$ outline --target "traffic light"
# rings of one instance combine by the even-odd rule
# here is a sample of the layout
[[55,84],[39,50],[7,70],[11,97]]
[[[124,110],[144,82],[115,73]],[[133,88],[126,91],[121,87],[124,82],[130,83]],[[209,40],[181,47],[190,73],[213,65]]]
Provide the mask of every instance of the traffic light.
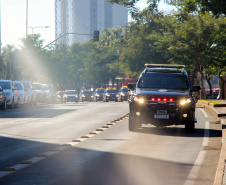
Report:
[[99,41],[99,31],[98,30],[94,30],[94,34],[93,39],[95,41]]

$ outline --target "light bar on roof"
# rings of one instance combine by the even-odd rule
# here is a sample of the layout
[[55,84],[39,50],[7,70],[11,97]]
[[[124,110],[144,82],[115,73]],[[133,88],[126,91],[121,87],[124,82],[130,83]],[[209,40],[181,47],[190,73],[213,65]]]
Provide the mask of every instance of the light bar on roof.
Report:
[[154,67],[165,68],[185,68],[185,65],[170,64],[145,64],[145,67],[154,68]]

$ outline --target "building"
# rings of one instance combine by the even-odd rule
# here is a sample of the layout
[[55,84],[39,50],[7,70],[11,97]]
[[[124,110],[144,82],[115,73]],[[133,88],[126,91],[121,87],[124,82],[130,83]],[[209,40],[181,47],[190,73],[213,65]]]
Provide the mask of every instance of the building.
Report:
[[[75,42],[82,43],[86,42],[92,38],[94,30],[98,30],[100,31],[106,28],[110,28],[114,27],[125,26],[128,22],[128,11],[126,7],[115,4],[111,4],[104,0],[55,0],[55,35],[56,39],[62,37],[55,42],[60,43],[71,46]],[[75,33],[77,34],[70,34]]]

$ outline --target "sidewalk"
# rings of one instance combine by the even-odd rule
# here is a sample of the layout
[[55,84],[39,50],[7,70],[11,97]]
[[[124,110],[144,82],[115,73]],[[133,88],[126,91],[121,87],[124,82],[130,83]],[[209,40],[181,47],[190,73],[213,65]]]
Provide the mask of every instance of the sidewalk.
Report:
[[222,125],[222,144],[220,156],[217,169],[215,176],[215,179],[213,185],[226,185],[226,146],[226,100],[213,100],[213,101],[221,103],[225,104],[224,105],[220,104],[218,105],[206,102],[198,101],[197,104],[205,107],[213,111],[218,118],[219,116],[221,127]]

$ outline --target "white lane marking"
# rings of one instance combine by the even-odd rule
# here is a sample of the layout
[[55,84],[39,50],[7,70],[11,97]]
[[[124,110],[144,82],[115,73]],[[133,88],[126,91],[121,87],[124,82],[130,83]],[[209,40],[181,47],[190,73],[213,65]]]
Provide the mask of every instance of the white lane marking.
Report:
[[[195,182],[199,171],[205,156],[206,152],[207,151],[200,151],[192,168],[184,184],[185,185],[194,185]],[[205,128],[203,142],[202,141],[202,146],[208,146],[209,140],[209,133],[210,135],[209,128],[209,122],[207,121],[205,121]],[[203,113],[205,118],[208,118],[208,116],[206,112],[204,110],[200,109]]]
[[206,120],[205,125],[204,138],[203,139],[202,146],[208,146],[209,140],[210,131],[209,130],[209,122],[207,121]]
[[205,118],[208,118],[208,114],[202,109],[200,109],[204,115]]
[[200,151],[192,168],[184,184],[185,185],[194,185],[195,182],[198,175],[198,173],[200,169],[202,163],[206,153],[206,151]]

